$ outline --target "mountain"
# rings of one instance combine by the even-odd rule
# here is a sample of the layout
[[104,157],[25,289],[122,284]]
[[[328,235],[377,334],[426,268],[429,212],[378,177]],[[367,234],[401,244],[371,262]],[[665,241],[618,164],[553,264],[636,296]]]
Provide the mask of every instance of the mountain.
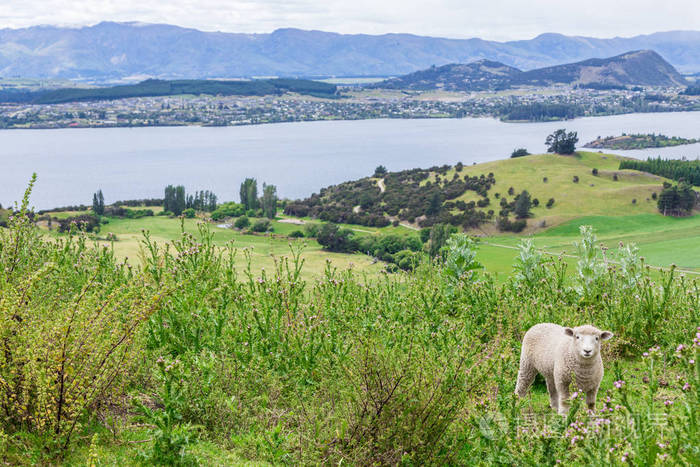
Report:
[[628,52],[614,57],[599,59],[590,59],[579,62],[537,69],[524,72],[499,62],[482,60],[468,64],[451,64],[427,69],[377,83],[371,86],[378,88],[428,90],[426,89],[439,89],[455,91],[471,91],[503,89],[519,85],[531,85],[546,86],[556,84],[616,86],[634,85],[649,86],[687,86],[687,82],[677,70],[654,51],[644,50]]
[[201,31],[169,25],[155,24],[103,22],[90,27],[74,28],[39,26],[20,29],[0,29],[0,77],[10,77],[75,79],[93,81],[156,78],[170,79],[223,78],[265,76],[306,77],[329,76],[396,76],[451,63],[467,63],[483,59],[497,61],[511,67],[528,70],[593,58],[611,56],[631,50],[650,49],[659,53],[684,72],[700,72],[700,31],[665,32],[627,38],[601,39],[544,34],[531,40],[500,42],[477,39],[450,39],[401,34],[369,35],[360,34],[348,35],[319,31],[280,29],[268,34],[243,34]]
[[395,89],[413,89],[417,90],[440,89],[451,91],[472,90],[477,91],[507,88],[515,77],[523,73],[519,69],[501,63],[488,60],[481,60],[468,64],[450,64],[419,71],[400,77],[391,79],[378,83],[375,87]]

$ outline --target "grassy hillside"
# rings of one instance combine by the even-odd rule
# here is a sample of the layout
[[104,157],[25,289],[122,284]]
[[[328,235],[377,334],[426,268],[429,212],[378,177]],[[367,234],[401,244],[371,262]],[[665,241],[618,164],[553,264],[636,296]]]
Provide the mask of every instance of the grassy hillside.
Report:
[[[543,220],[549,227],[577,217],[595,215],[618,216],[656,212],[656,204],[652,199],[652,193],[660,192],[664,178],[630,170],[618,170],[620,156],[588,152],[580,152],[571,156],[545,154],[498,161],[465,167],[464,172],[471,175],[493,172],[497,183],[488,193],[492,205],[497,204],[496,192],[512,201],[513,196],[508,195],[508,188],[513,187],[516,194],[525,190],[540,201],[540,206],[532,209],[533,217],[528,221],[529,231],[542,230],[538,226]],[[554,198],[556,203],[550,208],[545,208],[548,198]],[[594,168],[598,168],[598,176],[591,174]],[[578,183],[573,182],[575,175],[579,178]],[[453,175],[448,171],[447,179]]]

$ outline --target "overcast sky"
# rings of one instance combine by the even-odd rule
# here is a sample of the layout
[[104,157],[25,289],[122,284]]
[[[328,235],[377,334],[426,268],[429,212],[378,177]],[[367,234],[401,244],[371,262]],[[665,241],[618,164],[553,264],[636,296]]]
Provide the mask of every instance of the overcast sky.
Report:
[[445,37],[479,37],[495,40],[527,39],[544,32],[558,32],[569,35],[582,35],[598,37],[629,36],[669,30],[700,30],[700,0],[422,0],[115,0],[0,0],[0,28],[15,28],[43,24],[54,24],[75,26],[90,25],[104,20],[167,23],[210,31],[243,32],[269,32],[277,28],[290,27],[350,33],[378,34],[392,32],[402,32]]

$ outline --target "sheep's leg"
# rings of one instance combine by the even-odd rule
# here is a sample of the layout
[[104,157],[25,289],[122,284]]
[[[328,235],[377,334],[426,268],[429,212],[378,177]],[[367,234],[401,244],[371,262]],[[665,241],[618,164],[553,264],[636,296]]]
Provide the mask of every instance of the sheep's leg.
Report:
[[536,368],[532,365],[527,362],[525,358],[521,358],[519,371],[517,381],[515,392],[519,397],[525,397],[527,391],[533,382],[536,376],[537,372]]
[[549,396],[550,402],[550,407],[555,410],[558,410],[558,393],[554,382],[554,378],[550,376],[550,377],[546,378],[546,384]]
[[595,406],[598,388],[593,389],[593,390],[586,392],[586,400],[587,406],[589,410],[595,410]]
[[556,385],[559,400],[558,407],[558,411],[559,415],[566,416],[569,410],[570,405],[569,400],[570,399],[569,382],[558,381]]

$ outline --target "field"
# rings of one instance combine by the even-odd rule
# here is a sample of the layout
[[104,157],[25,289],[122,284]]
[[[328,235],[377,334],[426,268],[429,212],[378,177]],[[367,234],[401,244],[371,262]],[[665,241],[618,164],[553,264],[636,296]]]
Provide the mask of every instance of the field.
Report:
[[[575,274],[563,275],[562,263],[527,249],[497,251],[518,253],[506,280],[495,282],[489,274],[474,268],[474,246],[467,236],[454,236],[442,260],[422,263],[414,272],[382,275],[368,281],[362,274],[327,269],[307,281],[298,255],[261,272],[238,262],[224,242],[256,236],[196,227],[194,219],[184,225],[192,235],[178,236],[179,220],[160,217],[132,220],[112,220],[103,227],[125,237],[138,227],[148,226],[152,237],[144,243],[140,262],[129,268],[108,246],[95,248],[86,237],[46,234],[20,212],[0,234],[0,412],[0,461],[10,465],[221,465],[338,464],[363,465],[662,465],[696,465],[700,460],[700,283],[675,272],[649,271],[634,252],[608,251],[623,260],[618,267],[608,268],[591,233],[573,235],[578,226],[570,222],[535,237],[555,250],[575,238],[587,246],[569,259]],[[538,380],[522,400],[513,394],[522,337],[528,327],[543,320],[572,326],[591,323],[616,335],[601,346],[605,370],[594,410],[586,410],[580,391],[572,394],[568,415],[558,416],[550,409],[545,384]],[[660,242],[669,225],[644,215],[619,224],[594,219],[606,241],[624,237],[627,227],[642,224],[651,244]],[[697,225],[692,217],[677,224],[678,233]],[[153,240],[178,237],[167,250]],[[491,245],[481,245],[480,259],[487,259]],[[485,241],[514,241],[509,236]]]
[[[459,176],[494,173],[498,183],[488,192],[491,202],[484,210],[496,208],[499,201],[495,194],[512,199],[507,190],[512,186],[516,194],[525,189],[541,203],[534,207],[524,234],[532,237],[537,248],[552,255],[564,255],[562,259],[572,265],[573,242],[578,239],[580,225],[592,225],[601,243],[614,248],[620,243],[635,243],[647,264],[659,268],[667,268],[673,264],[692,275],[700,272],[700,215],[683,218],[665,217],[658,213],[652,195],[660,191],[663,178],[632,170],[618,170],[619,156],[582,152],[574,156],[563,156],[548,154],[516,158],[464,167]],[[222,246],[232,240],[239,251],[239,262],[246,260],[242,250],[250,251],[252,269],[273,268],[276,259],[290,254],[290,244],[304,245],[305,278],[318,277],[325,269],[327,260],[342,271],[351,266],[374,277],[383,270],[385,265],[364,254],[342,254],[323,251],[314,238],[290,239],[288,235],[305,227],[288,221],[316,224],[321,222],[307,218],[299,219],[281,215],[272,223],[273,234],[250,234],[231,229],[215,227],[220,223],[211,223],[215,245]],[[101,228],[100,239],[113,232],[119,240],[114,243],[114,252],[120,258],[129,257],[132,263],[138,260],[143,229],[148,230],[153,240],[162,243],[180,238],[181,225],[178,219],[155,216],[138,219],[113,219]],[[493,225],[487,224],[469,233],[480,236],[478,259],[498,282],[505,280],[510,273],[522,235],[504,234],[497,231]],[[343,224],[358,237],[370,235],[417,235],[416,227],[408,225],[380,228]],[[184,224],[186,232],[196,232],[199,219],[185,219]],[[480,198],[471,190],[460,198],[466,201],[475,201]],[[59,212],[51,215],[60,218],[78,214],[74,212]],[[556,198],[551,209],[543,206],[550,197]],[[456,172],[451,168],[443,178],[451,179]],[[592,168],[598,168],[598,175],[592,175]],[[579,177],[579,183],[572,182],[574,175]],[[156,215],[163,208],[154,207]],[[436,180],[433,174],[428,180]]]
[[[315,238],[291,238],[292,233],[321,222],[278,214],[269,233],[260,234],[229,228],[230,221],[208,222],[206,212],[193,219],[157,215],[135,219],[110,217],[94,234],[60,234],[43,219],[36,224],[23,215],[0,214],[8,228],[0,228],[0,426],[0,465],[269,465],[292,464],[409,465],[662,465],[698,465],[700,454],[700,215],[678,218],[660,216],[651,201],[631,203],[628,197],[657,191],[662,178],[617,169],[612,157],[586,152],[578,157],[534,156],[463,168],[470,175],[494,171],[497,183],[488,193],[527,190],[536,196],[557,198],[553,208],[536,208],[525,235],[501,234],[486,226],[477,237],[455,234],[433,261],[425,253],[412,271],[387,273],[388,265],[367,255],[327,252]],[[561,417],[550,408],[546,384],[538,377],[524,399],[513,395],[523,333],[539,321],[574,326],[590,323],[615,334],[601,349],[605,370],[594,411],[588,411],[580,391],[571,396],[568,416]],[[375,227],[344,225],[358,239],[419,236],[413,225]],[[51,212],[54,222],[83,212]]]

